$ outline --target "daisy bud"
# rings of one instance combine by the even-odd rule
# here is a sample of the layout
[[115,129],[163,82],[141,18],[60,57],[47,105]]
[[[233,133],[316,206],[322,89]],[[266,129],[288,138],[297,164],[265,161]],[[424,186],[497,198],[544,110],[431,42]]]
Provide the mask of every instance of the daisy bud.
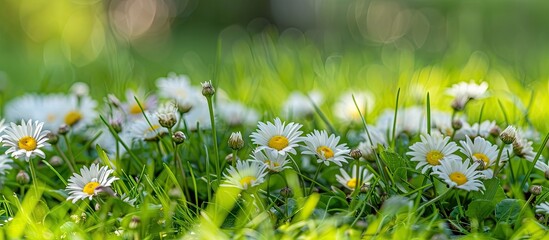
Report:
[[189,112],[192,108],[193,106],[190,104],[185,104],[181,105],[178,105],[178,111],[183,114]]
[[115,132],[120,133],[122,130],[122,122],[118,119],[111,119],[109,122],[109,123]]
[[544,175],[547,180],[549,180],[549,170],[548,170],[544,172]]
[[469,100],[467,97],[460,96],[456,96],[452,102],[451,105],[452,109],[453,109],[456,111],[461,111],[464,109],[466,104]]
[[354,159],[357,160],[361,158],[362,157],[362,153],[360,149],[354,149],[350,152],[350,156]]
[[62,135],[66,135],[70,130],[70,126],[66,124],[62,124],[59,128],[58,130],[58,134]]
[[368,192],[369,188],[370,190],[370,185],[368,184],[363,184],[360,189],[361,194],[362,193],[364,193]]
[[139,226],[140,222],[140,218],[137,216],[133,216],[130,222],[128,227],[131,229],[135,229]]
[[529,190],[533,195],[538,196],[541,194],[542,190],[542,186],[538,185],[534,185],[532,186],[531,186]]
[[56,167],[61,166],[63,163],[63,159],[59,156],[55,155],[50,158],[49,163],[51,166]]
[[280,194],[282,197],[289,198],[293,197],[293,192],[290,187],[285,187],[280,190]]
[[52,132],[48,132],[46,136],[48,140],[48,143],[52,144],[50,145],[55,145],[57,144],[59,139],[57,134],[56,134]]
[[177,112],[178,110],[174,103],[170,102],[168,102],[160,107],[156,114],[157,115],[159,124],[163,127],[170,129],[177,123]]
[[229,138],[228,143],[229,147],[234,150],[239,150],[243,148],[244,144],[243,138],[242,137],[241,132],[233,132]]
[[[225,157],[225,159],[228,163],[232,163],[233,159],[233,154],[231,153],[229,154]],[[236,160],[237,161],[241,160],[240,159],[237,155]]]
[[181,144],[185,142],[186,138],[185,134],[181,131],[176,131],[176,132],[172,134],[172,140],[177,144]]
[[75,96],[79,97],[83,97],[88,95],[89,93],[89,87],[86,83],[80,82],[76,82],[71,86],[70,90]]
[[212,96],[214,95],[215,91],[214,87],[212,85],[211,80],[203,83],[201,83],[202,87],[202,94],[207,97]]
[[20,170],[18,174],[16,176],[16,180],[18,183],[22,185],[27,184],[30,182],[30,176],[25,171],[21,170]]
[[506,144],[510,144],[514,142],[516,138],[517,131],[515,127],[510,125],[499,135],[499,136],[502,141]]
[[107,100],[108,104],[109,104],[117,108],[121,108],[122,107],[122,103],[120,101],[116,96],[112,94],[108,94],[107,96]]
[[457,131],[458,130],[459,130],[463,127],[463,123],[461,119],[454,119],[452,122],[452,128]]

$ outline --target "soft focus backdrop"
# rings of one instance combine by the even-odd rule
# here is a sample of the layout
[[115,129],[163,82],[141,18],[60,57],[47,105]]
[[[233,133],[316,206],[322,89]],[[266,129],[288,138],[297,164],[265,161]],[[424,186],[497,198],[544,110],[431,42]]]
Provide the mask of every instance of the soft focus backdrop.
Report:
[[444,111],[450,111],[449,98],[443,93],[452,83],[463,81],[489,82],[491,97],[472,105],[469,115],[474,119],[478,114],[481,104],[486,103],[486,116],[502,118],[498,100],[503,105],[514,122],[528,123],[530,118],[541,131],[549,129],[547,106],[549,87],[549,32],[548,23],[549,1],[414,1],[289,0],[267,1],[239,0],[226,1],[170,0],[119,0],[115,1],[83,0],[30,1],[0,0],[0,84],[2,103],[26,92],[49,92],[66,91],[76,80],[90,84],[92,95],[99,99],[112,92],[119,94],[129,87],[153,88],[156,79],[172,72],[189,75],[194,84],[210,79],[231,97],[268,111],[278,112],[282,101],[294,90],[305,92],[315,89],[325,94],[325,106],[320,106],[331,116],[331,103],[335,102],[338,94],[352,89],[370,91],[376,99],[370,114],[374,115],[394,105],[397,89],[401,88],[401,106],[423,104],[426,93],[430,92],[434,105]]

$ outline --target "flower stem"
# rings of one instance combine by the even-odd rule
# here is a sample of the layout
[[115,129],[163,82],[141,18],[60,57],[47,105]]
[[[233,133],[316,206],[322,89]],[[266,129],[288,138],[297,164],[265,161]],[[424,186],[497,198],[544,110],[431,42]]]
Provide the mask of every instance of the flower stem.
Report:
[[308,193],[308,195],[312,194],[313,188],[314,190],[314,185],[316,182],[318,175],[320,171],[323,166],[322,162],[318,167],[315,173],[310,186]]
[[207,96],[209,97],[206,97],[208,104],[211,125],[212,131],[213,143],[215,158],[216,162],[215,166],[216,172],[218,179],[221,177],[221,164],[219,155],[217,138],[215,122],[213,106],[212,100],[212,96]]
[[428,202],[418,207],[416,211],[417,212],[428,206],[433,204],[441,199],[447,195],[452,189],[453,188],[447,188],[449,189],[436,197],[437,198],[432,199]]

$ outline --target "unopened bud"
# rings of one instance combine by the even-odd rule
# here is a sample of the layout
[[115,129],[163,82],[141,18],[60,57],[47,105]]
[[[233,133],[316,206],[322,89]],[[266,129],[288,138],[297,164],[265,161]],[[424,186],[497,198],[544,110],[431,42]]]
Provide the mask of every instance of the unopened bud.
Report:
[[510,125],[499,135],[499,136],[502,141],[506,144],[510,144],[514,142],[516,138],[517,131],[515,127]]
[[285,187],[280,190],[280,194],[282,197],[289,198],[293,197],[293,193],[292,189],[288,187]]
[[493,126],[495,127],[491,128],[489,133],[494,137],[498,137],[500,135],[501,131],[501,129],[497,126]]
[[363,184],[360,189],[361,194],[362,193],[364,193],[368,192],[369,189],[370,191],[370,185],[368,184]]
[[122,122],[120,120],[116,119],[111,119],[109,122],[111,126],[116,133],[120,133],[122,130]]
[[76,82],[71,86],[70,90],[75,96],[79,97],[83,97],[88,95],[89,93],[89,87],[86,83],[80,82]]
[[112,94],[108,94],[107,99],[108,104],[109,104],[117,108],[121,108],[122,105],[120,101],[116,96]]
[[454,119],[452,122],[452,128],[457,131],[458,130],[460,130],[463,126],[463,121],[460,119]]
[[[228,154],[225,158],[225,161],[229,162],[227,163],[232,163],[234,159],[233,154],[232,153]],[[240,159],[237,155],[236,157],[236,161],[239,161]]]
[[63,160],[60,156],[55,155],[51,157],[49,161],[49,164],[54,167],[57,167],[62,165],[64,161]]
[[21,170],[20,170],[18,174],[16,176],[16,180],[18,183],[22,185],[27,184],[30,182],[30,176],[25,171]]
[[66,124],[61,124],[61,125],[58,130],[58,134],[62,135],[66,135],[70,130],[70,126]]
[[136,229],[140,224],[140,218],[136,216],[133,216],[130,222],[128,227],[131,229]]
[[172,138],[173,142],[177,144],[181,144],[185,142],[186,138],[185,134],[181,131],[176,131],[176,132],[172,134]]
[[239,150],[243,148],[244,144],[244,143],[241,132],[233,132],[229,138],[228,142],[228,146],[232,149],[235,150]]
[[190,104],[181,104],[183,105],[178,105],[178,111],[183,114],[188,112],[194,107]]
[[48,143],[52,144],[50,145],[55,145],[57,144],[59,140],[58,135],[52,132],[48,132],[46,135],[47,139],[48,139]]
[[469,99],[465,96],[456,96],[457,97],[452,101],[451,106],[455,111],[462,111],[465,107],[465,106]]
[[486,162],[482,161],[484,160],[478,159],[474,161],[474,162],[478,164],[477,169],[478,170],[485,170],[487,166],[486,167]]
[[202,87],[202,94],[207,97],[213,96],[215,92],[215,90],[213,86],[212,85],[211,80],[203,83],[201,83]]
[[549,170],[548,170],[544,172],[544,175],[547,180],[549,180]]
[[542,193],[542,186],[538,185],[535,185],[531,186],[529,190],[533,195],[538,196]]
[[177,113],[178,109],[174,103],[170,102],[168,102],[160,107],[156,114],[157,115],[159,124],[163,127],[170,129],[177,123]]
[[350,156],[354,159],[357,160],[361,158],[362,157],[362,153],[360,149],[354,149],[350,152]]

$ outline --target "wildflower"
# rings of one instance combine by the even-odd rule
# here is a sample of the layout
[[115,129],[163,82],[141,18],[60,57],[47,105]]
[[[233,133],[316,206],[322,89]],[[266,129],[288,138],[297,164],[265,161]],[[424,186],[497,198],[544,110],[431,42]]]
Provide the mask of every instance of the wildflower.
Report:
[[378,144],[379,145],[387,146],[387,142],[385,134],[378,128],[373,126],[368,126],[368,129],[369,135],[366,133],[361,134],[361,137],[365,140],[361,142],[360,142],[358,147],[357,147],[361,152],[363,158],[369,160],[375,159],[374,150],[378,148]]
[[468,191],[483,191],[485,188],[483,184],[480,180],[484,175],[480,172],[475,170],[479,164],[475,163],[469,166],[468,162],[463,162],[459,160],[446,159],[439,162],[441,164],[433,168],[433,175],[436,175],[447,184],[450,188],[454,188],[462,189]]
[[495,121],[491,121],[487,120],[481,123],[482,124],[475,123],[471,126],[464,125],[463,128],[456,132],[455,139],[465,139],[466,137],[473,138],[477,137],[478,136],[485,138],[486,138],[491,135],[491,132],[495,129],[493,128],[498,128]]
[[9,158],[9,156],[5,154],[1,154],[3,155],[0,155],[0,175],[5,175],[8,170],[12,169],[12,166],[9,164],[13,163],[13,160]]
[[125,112],[131,117],[136,118],[142,116],[142,111],[155,112],[157,105],[157,98],[153,95],[146,97],[144,91],[140,89],[136,91],[129,89],[126,92],[126,103],[122,105]]
[[187,126],[189,130],[194,131],[198,130],[198,125],[202,129],[211,129],[211,122],[209,113],[209,109],[205,98],[202,97],[201,100],[196,102],[194,107],[188,112],[183,117]]
[[268,149],[275,150],[279,154],[284,155],[287,153],[297,154],[295,149],[302,140],[300,136],[303,132],[298,130],[303,126],[300,124],[291,122],[286,125],[286,123],[281,121],[278,117],[274,120],[274,124],[270,122],[265,123],[261,122],[258,123],[258,130],[250,135],[253,143],[259,145],[255,151],[260,151],[264,149]]
[[202,94],[207,97],[210,97],[214,95],[215,91],[215,90],[212,84],[211,80],[207,81],[206,81],[202,83],[201,82],[202,88]]
[[177,123],[178,119],[177,108],[174,103],[170,102],[167,102],[159,107],[155,114],[156,115],[158,119],[158,123],[163,127],[170,129]]
[[[466,141],[460,141],[462,148],[460,148],[460,151],[469,157],[473,162],[479,160],[484,162],[483,167],[484,165],[483,173],[486,178],[492,178],[493,174],[493,170],[487,169],[496,164],[497,159],[498,155],[498,147],[485,140],[485,139],[480,137],[476,137],[473,142],[470,138],[466,138]],[[500,163],[506,162],[508,158],[507,154],[502,154],[500,157]]]
[[545,215],[549,215],[549,202],[545,202],[541,203],[535,207],[535,212],[541,214]]
[[224,120],[229,126],[254,125],[259,119],[259,115],[254,109],[248,108],[240,102],[228,101],[217,101],[217,112],[220,118]]
[[301,93],[296,91],[294,91],[289,95],[287,99],[283,105],[283,115],[289,118],[301,119],[313,116],[316,110],[315,111],[314,105],[319,106],[323,103],[322,98],[323,98],[321,93],[317,91],[312,91],[308,93],[308,97]]
[[357,160],[361,158],[362,157],[362,153],[360,149],[354,149],[352,150],[351,150],[349,155],[354,159]]
[[33,124],[31,119],[26,123],[21,119],[21,125],[17,125],[12,122],[9,127],[4,130],[4,134],[2,137],[3,147],[10,147],[4,154],[11,154],[11,156],[17,159],[24,158],[27,162],[31,157],[38,156],[44,159],[46,154],[39,148],[41,148],[47,145],[47,136],[48,131],[42,129],[44,123],[36,121]]
[[185,134],[181,131],[177,131],[172,134],[172,139],[176,144],[180,144],[185,143],[183,142],[187,139],[186,138]]
[[418,162],[416,169],[421,169],[421,172],[424,173],[429,169],[433,168],[432,167],[440,165],[442,160],[446,159],[449,160],[461,160],[460,157],[454,154],[458,149],[457,144],[453,142],[449,142],[450,138],[449,136],[444,137],[439,133],[434,132],[430,135],[425,134],[420,136],[422,142],[418,142],[411,146],[410,145],[411,152],[407,152],[406,154],[412,156],[411,161]]
[[149,113],[144,113],[147,117],[148,121],[144,118],[133,121],[129,127],[128,125],[128,133],[131,138],[136,139],[148,141],[155,141],[159,139],[162,135],[168,133],[167,129],[161,127],[158,120],[158,117]]
[[455,96],[452,104],[452,108],[457,111],[463,110],[465,106],[468,101],[478,99],[485,97],[488,87],[488,85],[485,81],[478,85],[472,81],[470,83],[462,82],[455,84],[449,89],[446,91],[448,95]]
[[333,110],[334,116],[338,117],[341,122],[353,122],[360,121],[361,117],[353,100],[353,95],[354,95],[358,108],[362,114],[370,113],[373,109],[375,105],[375,99],[372,93],[366,91],[353,93],[349,91],[341,95],[338,102],[334,106]]
[[[413,135],[417,133],[425,133],[425,121],[426,117],[423,109],[419,107],[408,107],[410,108],[405,108],[398,111],[396,123],[395,136],[403,132],[410,135]],[[379,116],[375,126],[383,133],[391,133],[393,130],[394,116],[394,109],[387,109]]]
[[87,198],[91,200],[95,196],[100,192],[98,188],[105,188],[110,187],[113,182],[119,179],[114,176],[110,176],[114,170],[108,168],[107,166],[99,167],[99,164],[92,164],[88,169],[87,165],[80,169],[80,175],[75,173],[69,178],[68,183],[66,190],[69,194],[67,201],[72,199],[73,204],[74,203],[79,200],[82,200]]
[[336,180],[346,188],[350,190],[354,190],[358,184],[361,188],[363,185],[367,185],[374,175],[371,173],[365,168],[361,166],[358,169],[360,178],[360,182],[357,173],[357,167],[355,164],[351,170],[350,174],[348,173],[342,168],[340,170],[341,175],[336,175]]
[[517,133],[517,129],[514,126],[510,125],[500,134],[500,139],[506,144],[510,144],[514,142],[516,138]]
[[258,162],[248,161],[239,161],[236,163],[236,167],[230,166],[229,167],[228,171],[223,174],[226,179],[224,183],[220,186],[235,187],[244,190],[246,190],[252,187],[259,185],[265,181],[265,177],[267,173],[265,170],[266,166]]
[[[533,143],[527,139],[517,134],[514,142],[512,143],[513,151],[516,155],[529,161],[533,161],[536,155],[532,146]],[[540,155],[540,159],[542,158]]]
[[303,154],[316,155],[318,164],[322,162],[328,166],[330,162],[332,162],[339,166],[342,166],[342,162],[346,163],[349,158],[350,149],[344,144],[339,144],[340,136],[336,137],[333,133],[329,137],[325,130],[322,131],[314,130],[314,132],[307,135],[305,139],[305,151],[303,151]]
[[243,141],[241,132],[233,132],[229,138],[228,143],[229,147],[234,150],[241,150],[244,145],[244,141]]
[[542,186],[540,185],[532,185],[529,190],[533,195],[539,196],[542,192]]
[[90,95],[89,94],[89,85],[83,82],[76,82],[71,85],[70,90],[72,93],[74,95],[78,97],[82,97]]
[[290,168],[287,165],[289,162],[287,155],[281,155],[276,152],[272,150],[266,149],[265,149],[261,151],[254,151],[253,154],[253,160],[264,164],[267,168],[268,169],[273,172],[280,172],[287,168]]
[[189,79],[186,75],[178,75],[174,73],[169,73],[167,77],[163,78],[159,78],[156,82],[156,84],[159,90],[159,95],[165,98],[168,98],[176,101],[178,107],[181,112],[188,112],[194,106],[197,99],[202,99],[202,97],[198,97],[198,88],[192,86]]
[[30,182],[30,177],[28,173],[22,170],[20,170],[16,176],[16,182],[22,185],[27,184]]

